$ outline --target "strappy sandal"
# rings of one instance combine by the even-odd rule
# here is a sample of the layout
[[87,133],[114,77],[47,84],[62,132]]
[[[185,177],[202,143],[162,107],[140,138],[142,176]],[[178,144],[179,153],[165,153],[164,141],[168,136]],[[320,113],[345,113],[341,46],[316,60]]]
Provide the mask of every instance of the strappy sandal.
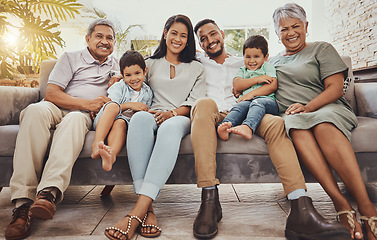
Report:
[[[134,219],[135,219],[139,222],[138,224],[139,226],[142,222],[139,217],[135,216],[126,215],[125,217],[129,217],[128,223],[127,225],[127,229],[128,230],[124,231],[118,228],[114,227],[108,227],[105,229],[105,233],[104,233],[107,238],[114,240],[118,240],[124,235],[126,236],[126,240],[128,240],[132,238],[132,235],[130,238],[128,235],[129,232],[131,227],[132,221]],[[112,230],[120,232],[122,235],[119,236],[121,237],[116,237],[112,236],[109,234],[109,230]]]
[[375,221],[377,221],[377,217],[373,216],[372,217],[360,216],[360,219],[363,220],[363,226],[365,229],[366,231],[366,227],[365,224],[367,223],[369,226],[375,238],[377,238],[377,227]]
[[338,223],[339,221],[340,223],[340,215],[346,214],[347,218],[347,220],[349,227],[353,230],[353,234],[355,234],[355,230],[356,226],[354,218],[356,219],[356,214],[354,210],[353,209],[351,210],[346,210],[340,211],[336,213]]
[[[139,230],[139,234],[144,237],[149,238],[153,238],[157,237],[161,234],[162,230],[161,228],[155,225],[147,224],[144,223],[146,222],[148,215],[148,213],[153,213],[151,214],[155,215],[153,211],[148,211],[145,216],[138,230]],[[141,228],[145,228],[148,227],[157,229],[157,232],[153,233],[143,233],[141,230]]]

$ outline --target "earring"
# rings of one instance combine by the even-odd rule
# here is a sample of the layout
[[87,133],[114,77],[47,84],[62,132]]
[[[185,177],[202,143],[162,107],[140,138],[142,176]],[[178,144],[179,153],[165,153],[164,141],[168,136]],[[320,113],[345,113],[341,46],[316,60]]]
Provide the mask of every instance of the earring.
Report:
[[280,38],[278,41],[279,45],[280,44],[282,43]]
[[309,36],[309,32],[307,32],[306,35],[307,38]]

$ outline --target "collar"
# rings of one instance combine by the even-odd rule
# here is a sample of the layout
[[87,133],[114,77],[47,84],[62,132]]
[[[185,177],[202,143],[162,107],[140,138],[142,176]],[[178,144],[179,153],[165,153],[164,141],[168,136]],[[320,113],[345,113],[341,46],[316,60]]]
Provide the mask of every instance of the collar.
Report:
[[226,58],[224,63],[222,64],[217,63],[216,61],[212,59],[204,52],[201,52],[197,54],[198,59],[202,62],[205,61],[209,63],[211,63],[217,65],[238,65],[243,63],[243,58],[241,57],[234,56],[228,53],[227,54],[227,58]]

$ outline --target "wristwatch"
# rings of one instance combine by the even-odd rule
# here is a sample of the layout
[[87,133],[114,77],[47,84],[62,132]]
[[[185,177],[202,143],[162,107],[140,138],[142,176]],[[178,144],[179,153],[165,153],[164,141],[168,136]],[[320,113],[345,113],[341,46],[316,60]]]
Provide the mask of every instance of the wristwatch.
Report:
[[173,116],[177,116],[178,115],[176,111],[174,110],[169,110],[171,111]]

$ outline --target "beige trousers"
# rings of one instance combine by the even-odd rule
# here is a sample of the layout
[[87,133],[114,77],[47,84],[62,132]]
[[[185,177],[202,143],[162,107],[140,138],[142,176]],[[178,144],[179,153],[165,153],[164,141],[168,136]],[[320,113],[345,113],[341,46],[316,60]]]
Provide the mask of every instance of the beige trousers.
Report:
[[[80,111],[70,111],[62,110],[52,103],[47,101],[43,101],[38,103],[32,104],[22,111],[20,115],[20,128],[17,137],[13,161],[13,173],[10,181],[11,197],[12,201],[22,198],[26,198],[34,200],[37,192],[47,187],[54,187],[60,190],[56,200],[58,204],[63,198],[63,194],[70,182],[72,168],[83,147],[85,136],[91,127],[92,121],[89,113],[85,113]],[[44,161],[50,138],[50,129],[55,129],[47,161],[44,166]]]
[[[227,113],[220,113],[215,102],[210,98],[202,98],[197,101],[191,112],[192,125],[191,130],[191,137],[195,160],[195,168],[197,179],[197,185],[199,188],[212,186],[220,183],[216,176],[216,160],[217,138],[216,125],[223,121]],[[293,144],[287,136],[284,125],[284,120],[280,117],[267,114],[266,113],[255,133],[266,141],[271,159],[280,177],[286,195],[291,192],[298,189],[306,189],[305,182]]]

